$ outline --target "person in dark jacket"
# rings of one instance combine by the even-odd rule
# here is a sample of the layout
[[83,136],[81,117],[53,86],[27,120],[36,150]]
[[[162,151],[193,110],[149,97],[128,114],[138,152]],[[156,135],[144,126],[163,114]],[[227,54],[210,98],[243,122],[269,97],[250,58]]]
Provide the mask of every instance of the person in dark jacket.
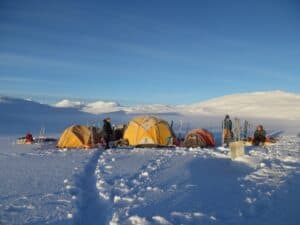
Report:
[[263,127],[262,125],[258,125],[256,128],[256,132],[255,130],[254,135],[252,143],[254,145],[264,144],[266,140],[266,132]]
[[111,119],[109,118],[105,118],[103,121],[103,126],[102,130],[103,138],[105,142],[104,145],[105,143],[105,149],[108,149],[109,147],[109,140],[110,142],[113,136],[113,130],[111,124]]
[[224,120],[223,123],[223,138],[224,142],[228,148],[229,145],[230,140],[231,141],[233,137],[232,132],[232,122],[229,116],[230,115],[226,115]]

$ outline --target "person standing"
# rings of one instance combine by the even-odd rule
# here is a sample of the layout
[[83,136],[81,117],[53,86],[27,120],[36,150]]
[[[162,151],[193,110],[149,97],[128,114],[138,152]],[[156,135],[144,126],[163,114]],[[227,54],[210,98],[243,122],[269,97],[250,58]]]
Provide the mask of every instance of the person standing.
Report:
[[226,147],[230,146],[229,145],[230,140],[231,141],[233,137],[232,128],[232,122],[229,116],[230,115],[226,115],[224,120],[223,123],[223,127],[222,125],[223,131],[223,140]]
[[111,119],[109,118],[105,118],[103,121],[103,126],[102,130],[103,134],[103,138],[105,142],[104,145],[105,143],[105,149],[108,149],[109,147],[109,142],[111,141],[113,134],[113,132],[111,124]]

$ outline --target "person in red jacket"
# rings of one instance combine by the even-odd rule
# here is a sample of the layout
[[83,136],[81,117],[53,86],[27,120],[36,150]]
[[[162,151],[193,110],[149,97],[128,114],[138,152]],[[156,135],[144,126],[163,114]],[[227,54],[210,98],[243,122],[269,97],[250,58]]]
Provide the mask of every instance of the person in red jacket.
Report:
[[25,137],[25,143],[32,143],[33,141],[33,137],[31,133],[29,132],[28,132]]

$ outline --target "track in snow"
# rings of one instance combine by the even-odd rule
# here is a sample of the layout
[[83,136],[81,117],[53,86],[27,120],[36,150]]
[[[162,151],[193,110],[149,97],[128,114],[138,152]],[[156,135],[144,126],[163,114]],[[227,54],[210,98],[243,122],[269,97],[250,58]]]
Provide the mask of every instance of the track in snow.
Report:
[[74,217],[74,224],[79,225],[87,225],[91,224],[95,225],[99,224],[100,225],[107,224],[107,221],[111,218],[107,218],[111,215],[110,208],[106,203],[100,200],[98,191],[96,187],[96,182],[95,171],[99,157],[104,152],[96,149],[93,156],[85,168],[82,174],[80,174],[77,180],[76,185],[79,190],[77,204],[77,211]]
[[130,219],[130,212],[134,206],[144,204],[144,197],[146,193],[153,192],[161,192],[152,182],[154,177],[162,172],[168,165],[173,155],[170,150],[150,150],[140,149],[128,151],[124,149],[112,151],[108,150],[100,156],[96,170],[96,176],[98,181],[97,186],[102,199],[108,201],[112,207],[113,213],[110,223],[115,224],[131,224]]

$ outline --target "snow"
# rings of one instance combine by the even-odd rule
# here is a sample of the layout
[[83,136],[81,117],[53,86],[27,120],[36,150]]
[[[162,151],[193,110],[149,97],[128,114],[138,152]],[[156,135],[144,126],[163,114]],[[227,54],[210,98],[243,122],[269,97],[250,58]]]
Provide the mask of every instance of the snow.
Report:
[[68,99],[64,99],[54,104],[54,107],[61,108],[72,108],[79,109],[80,111],[92,114],[97,115],[104,113],[117,112],[122,110],[126,108],[124,107],[122,107],[119,103],[110,101],[99,101],[101,100],[94,102],[86,103],[78,101],[73,101]]
[[138,216],[130,216],[128,220],[130,225],[149,225],[149,222],[144,218],[142,218]]
[[139,105],[133,106],[123,106],[118,103],[119,102],[107,101],[101,101],[101,100],[84,104],[84,103],[78,101],[74,101],[66,99],[60,101],[53,105],[56,107],[69,108],[77,108],[84,112],[85,112],[97,115],[104,113],[123,111],[129,114],[157,113],[168,113],[177,112],[177,110],[176,106],[167,105],[161,104]]
[[115,102],[111,102],[97,101],[98,102],[89,103],[85,105],[82,109],[82,111],[87,112],[93,114],[109,113],[110,112],[120,111],[122,109],[119,104]]
[[124,111],[128,113],[133,113],[137,114],[148,113],[152,114],[155,113],[174,113],[178,111],[176,106],[167,105],[159,104],[152,104],[148,105],[140,105],[129,107],[123,108]]
[[28,132],[32,132],[34,136],[38,136],[40,134],[41,128],[45,128],[46,135],[56,135],[60,134],[68,127],[75,124],[94,125],[101,126],[104,118],[110,116],[114,124],[123,124],[128,122],[131,117],[126,115],[124,112],[117,112],[106,114],[97,115],[81,111],[81,108],[57,107],[50,106],[45,104],[41,104],[33,101],[29,101],[22,99],[18,99],[6,97],[1,97],[0,106],[0,120],[1,124],[0,129],[0,134],[5,135],[17,135],[22,136]]
[[[282,108],[298,110],[298,95],[277,92],[268,92],[229,96],[186,108],[187,114],[179,116],[166,116],[175,120],[174,127],[177,132],[183,130],[177,120],[185,120],[187,128],[202,126],[206,128],[215,127],[214,134],[220,136],[218,113],[222,113],[222,103],[236,98],[236,110],[243,105],[238,102],[245,98],[274,96],[279,99],[270,106],[268,115],[273,114],[273,110],[278,110],[279,114],[294,119],[288,122],[278,118],[266,119],[259,117],[254,122],[262,122],[270,132],[273,130],[280,135],[279,141],[273,145],[262,147],[247,146],[245,150],[245,156],[232,160],[228,149],[221,147],[210,149],[202,148],[168,148],[164,149],[146,148],[130,148],[79,150],[56,149],[55,144],[15,145],[15,138],[28,127],[37,129],[46,121],[47,129],[52,130],[57,138],[65,126],[73,122],[91,123],[97,120],[99,116],[81,111],[87,104],[76,109],[53,107],[30,101],[4,97],[0,97],[0,120],[1,124],[0,151],[0,224],[16,225],[23,224],[29,225],[44,224],[60,225],[65,224],[107,224],[112,225],[151,224],[158,225],[183,224],[187,225],[204,224],[283,225],[281,224],[300,225],[300,216],[298,208],[300,200],[300,149],[299,120],[297,116],[292,117],[293,112],[285,112]],[[109,115],[126,122],[130,117],[118,112],[101,115]],[[203,105],[209,106],[213,116],[204,116],[207,110]],[[91,111],[100,108],[101,103],[90,106]],[[109,107],[124,107],[113,102]],[[199,109],[204,115],[192,114]],[[252,103],[254,108],[262,104],[259,100],[256,106]],[[164,106],[155,106],[154,110]],[[8,132],[5,126],[10,126]],[[233,111],[238,115],[239,111]]]
[[154,222],[155,222],[162,225],[171,225],[171,223],[164,218],[160,216],[153,216],[152,218]]
[[180,148],[172,149],[118,149],[82,151],[78,150],[60,151],[52,145],[43,146],[37,145],[14,145],[12,137],[1,137],[0,142],[0,172],[0,221],[4,224],[96,224],[124,224],[272,224],[276,225],[285,224],[299,224],[300,216],[297,209],[300,198],[300,138],[296,136],[283,136],[278,143],[265,147],[247,147],[245,156],[232,161],[228,152],[217,149],[203,149],[199,148],[191,149]]
[[189,129],[202,127],[212,129],[214,129],[220,126],[220,121],[228,112],[233,117],[237,116],[243,119],[248,119],[253,125],[264,122],[263,123],[267,129],[273,129],[277,130],[282,128],[285,132],[292,131],[291,133],[297,132],[300,124],[299,95],[277,91],[273,92],[264,92],[244,94],[238,94],[219,98],[196,104],[181,106],[163,105],[159,104],[132,106],[123,106],[116,102],[110,102],[100,101],[89,103],[74,102],[65,99],[59,103],[60,107],[55,107],[31,101],[6,97],[0,97],[0,115],[1,121],[0,134],[23,135],[30,130],[36,137],[39,133],[42,126],[46,129],[47,134],[53,134],[62,133],[65,128],[72,125],[77,124],[101,125],[102,121],[105,117],[111,117],[113,124],[125,124],[134,117],[141,114],[147,114],[156,115],[170,122],[174,121],[174,129],[183,134]]
[[[111,202],[112,206],[115,210],[114,217],[121,221],[126,221],[133,216],[141,219],[145,222],[153,223],[158,221],[151,215],[155,215],[172,224],[209,224],[213,223],[220,224],[233,224],[237,223],[246,224],[281,224],[276,221],[283,222],[287,217],[282,214],[278,217],[268,213],[273,212],[272,203],[278,196],[282,197],[282,204],[292,208],[298,205],[291,206],[288,201],[289,195],[282,195],[283,190],[291,187],[286,185],[295,182],[292,186],[299,184],[299,164],[291,168],[285,161],[286,155],[293,153],[293,158],[299,159],[299,152],[292,149],[299,149],[297,137],[284,137],[279,143],[266,149],[262,148],[248,148],[249,155],[236,161],[231,161],[228,155],[220,154],[218,150],[204,149],[194,149],[190,151],[185,149],[167,150],[136,149],[132,150],[109,150],[103,153],[102,158],[98,163],[99,173],[97,178],[103,181],[101,192],[110,192],[114,199],[114,195],[134,198],[134,201],[120,203],[119,201]],[[112,163],[111,157],[115,158],[113,169],[106,170],[106,165]],[[294,214],[290,224],[299,221],[299,217]],[[139,171],[148,172],[146,181]],[[121,183],[127,187],[130,191],[122,191]],[[284,146],[289,150],[280,150]],[[269,165],[267,169],[262,164]],[[154,187],[159,191],[153,192]],[[155,166],[157,170],[152,170]]]
[[[269,91],[265,92],[244,93],[229,95],[212,99],[202,102],[189,105],[173,105],[155,104],[131,106],[122,106],[116,102],[110,102],[100,101],[89,103],[85,105],[82,105],[81,110],[88,113],[97,114],[112,112],[123,111],[129,114],[141,114],[148,113],[152,114],[169,113],[177,113],[185,115],[191,114],[198,115],[207,115],[222,116],[228,113],[238,116],[254,118],[268,118],[277,119],[300,120],[300,95],[281,91]],[[73,102],[69,100],[64,100],[56,104],[56,106],[60,105],[72,107],[77,107],[81,102]],[[274,113],[269,113],[271,111]]]
[[83,167],[86,161],[92,154],[92,152],[75,151],[65,152],[56,150],[53,145],[41,148],[39,145],[14,145],[12,137],[0,137],[0,168],[1,166],[0,179],[1,184],[0,189],[0,224],[42,224],[46,223],[67,224],[72,224],[71,218],[74,201],[72,198],[72,193],[76,193],[76,187],[71,180],[76,176],[76,172],[75,167]]
[[181,106],[184,113],[203,114],[223,115],[228,113],[233,114],[237,116],[263,118],[289,119],[290,120],[300,120],[300,95],[296,94],[288,93],[280,91],[271,91],[269,92],[260,92],[237,94],[225,96],[213,99],[195,104],[185,106]]
[[72,101],[67,99],[63,99],[65,100],[62,100],[56,103],[55,106],[55,107],[64,108],[81,108],[83,105],[84,104],[79,101]]

